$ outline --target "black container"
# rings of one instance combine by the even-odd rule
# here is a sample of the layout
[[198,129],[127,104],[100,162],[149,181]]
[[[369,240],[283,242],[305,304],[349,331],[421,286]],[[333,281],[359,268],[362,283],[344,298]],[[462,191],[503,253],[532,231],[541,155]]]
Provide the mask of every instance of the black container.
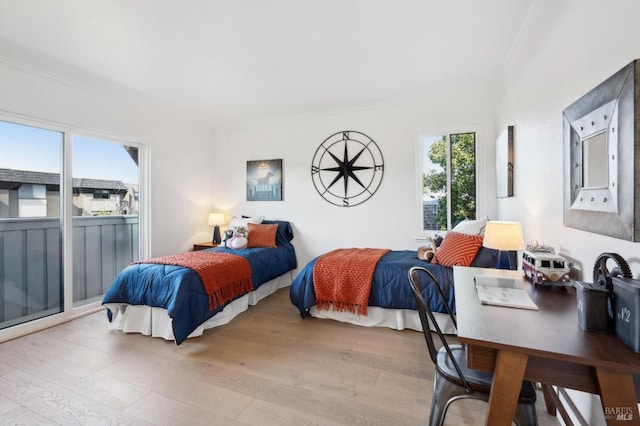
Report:
[[576,289],[578,317],[578,321],[581,327],[586,331],[605,332],[610,331],[612,322],[608,313],[608,307],[609,291],[603,286],[596,284],[577,281],[573,281],[573,284]]
[[615,321],[615,330],[616,336],[636,352],[640,352],[640,281],[630,278],[621,278],[615,277],[612,279],[614,296],[613,301],[613,309]]

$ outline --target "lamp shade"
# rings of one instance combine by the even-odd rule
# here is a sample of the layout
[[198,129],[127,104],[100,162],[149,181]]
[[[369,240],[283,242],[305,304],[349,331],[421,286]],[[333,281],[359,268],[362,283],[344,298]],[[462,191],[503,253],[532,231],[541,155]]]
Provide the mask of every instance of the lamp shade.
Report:
[[222,225],[224,222],[224,214],[222,213],[211,213],[209,214],[208,223],[210,225]]
[[519,222],[497,221],[489,221],[486,226],[484,235],[483,244],[484,247],[504,251],[520,250],[525,248],[523,237],[521,224]]

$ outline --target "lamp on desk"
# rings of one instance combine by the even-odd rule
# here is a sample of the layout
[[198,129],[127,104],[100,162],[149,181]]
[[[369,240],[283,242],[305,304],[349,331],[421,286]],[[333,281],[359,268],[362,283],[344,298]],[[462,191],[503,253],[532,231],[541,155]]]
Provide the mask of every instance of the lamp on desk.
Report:
[[221,244],[221,238],[219,225],[222,225],[224,222],[224,213],[209,213],[208,224],[214,226],[213,236],[212,240],[213,244]]
[[[518,263],[512,268],[510,256],[508,252],[524,249],[524,243],[521,224],[519,222],[499,221],[489,221],[486,225],[483,242],[483,246],[492,249],[498,250],[497,265],[497,269],[516,269]],[[504,255],[506,254],[506,260]],[[506,251],[507,253],[502,253]]]

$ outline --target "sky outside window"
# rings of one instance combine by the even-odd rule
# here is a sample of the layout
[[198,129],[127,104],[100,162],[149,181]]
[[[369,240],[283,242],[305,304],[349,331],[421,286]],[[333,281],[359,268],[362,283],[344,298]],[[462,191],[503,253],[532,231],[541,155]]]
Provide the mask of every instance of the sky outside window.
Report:
[[123,145],[95,140],[81,137],[73,137],[73,174],[74,178],[88,178],[108,180],[118,180],[124,183],[138,184],[138,167],[129,154],[125,149]]
[[[0,121],[0,168],[55,173],[59,173],[61,166],[62,133],[50,130]],[[73,176],[77,178],[87,178],[109,180],[118,180],[124,183],[138,184],[138,167],[122,145],[81,137],[74,137],[72,154],[74,167]]]

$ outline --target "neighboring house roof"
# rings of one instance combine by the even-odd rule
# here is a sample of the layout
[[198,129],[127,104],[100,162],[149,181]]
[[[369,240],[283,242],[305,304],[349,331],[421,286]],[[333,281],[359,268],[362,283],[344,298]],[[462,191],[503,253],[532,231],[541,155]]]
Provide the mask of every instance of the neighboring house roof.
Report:
[[51,173],[28,171],[23,170],[5,169],[0,169],[0,182],[26,183],[35,184],[55,185],[59,185],[60,181],[59,174],[55,173]]
[[[0,189],[17,189],[22,183],[59,186],[60,182],[59,174],[55,173],[41,172],[21,170],[7,169],[0,168]],[[73,178],[73,187],[83,189],[101,189],[113,191],[125,191],[129,188],[122,181],[114,180],[106,180],[82,178]]]
[[117,190],[122,190],[126,191],[128,187],[122,181],[110,180],[103,180],[83,178],[79,178],[77,179],[73,179],[73,187],[76,188],[102,189]]

